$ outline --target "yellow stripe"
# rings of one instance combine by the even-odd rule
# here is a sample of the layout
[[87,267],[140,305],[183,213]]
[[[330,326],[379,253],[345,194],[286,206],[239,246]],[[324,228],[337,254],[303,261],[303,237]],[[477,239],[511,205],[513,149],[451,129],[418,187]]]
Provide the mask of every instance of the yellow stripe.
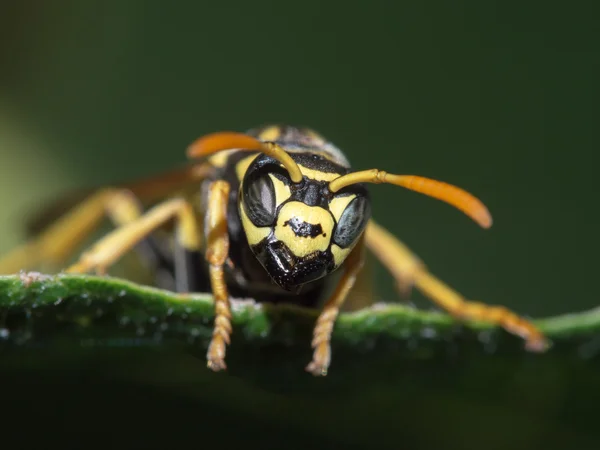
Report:
[[339,222],[341,216],[350,202],[357,196],[353,194],[346,196],[338,197],[334,197],[329,203],[329,209],[337,222]]
[[290,187],[285,184],[279,179],[272,174],[269,174],[273,184],[275,192],[275,198],[276,196],[275,203],[277,208],[280,205],[286,200],[291,197],[291,192]]
[[351,248],[347,248],[345,249],[335,244],[332,244],[331,249],[332,254],[334,259],[334,263],[336,268],[338,267],[344,262],[351,250]]
[[258,227],[252,223],[252,222],[247,216],[243,206],[240,202],[239,210],[241,219],[242,219],[242,224],[249,244],[253,246],[258,244],[267,237],[268,237],[271,231],[271,227]]
[[262,141],[275,141],[280,137],[281,133],[280,127],[276,126],[270,126],[262,131],[258,136],[258,139]]
[[325,181],[329,182],[341,176],[341,175],[337,173],[325,172],[320,171],[311,169],[299,164],[298,165],[301,171],[305,176],[311,179],[319,181]]
[[208,160],[211,165],[218,168],[221,168],[225,166],[229,157],[230,157],[232,153],[236,151],[237,150],[226,150],[218,153],[214,155],[209,157]]
[[253,154],[247,157],[246,157],[239,161],[236,165],[236,174],[240,183],[241,183],[244,177],[249,166],[260,154]]

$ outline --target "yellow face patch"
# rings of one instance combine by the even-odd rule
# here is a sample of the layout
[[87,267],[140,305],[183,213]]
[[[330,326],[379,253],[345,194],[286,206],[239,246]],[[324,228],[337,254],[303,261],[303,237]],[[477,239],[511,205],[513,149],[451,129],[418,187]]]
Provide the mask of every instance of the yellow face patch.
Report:
[[[356,195],[352,194],[346,196],[333,198],[329,203],[329,209],[338,223],[343,213],[351,201],[355,199]],[[344,262],[352,249],[353,245],[348,248],[343,248],[333,243],[331,247],[331,251],[334,259],[335,266],[338,267]]]
[[334,259],[334,263],[336,267],[339,267],[345,260],[352,249],[350,248],[345,248],[347,249],[342,248],[335,244],[332,244],[331,249],[332,254]]
[[272,174],[269,174],[273,184],[275,193],[275,203],[277,207],[286,200],[291,197],[291,192],[290,187],[286,185],[279,179]]
[[252,223],[252,222],[248,217],[244,209],[243,205],[240,204],[239,209],[241,220],[249,245],[256,245],[269,236],[271,231],[271,227],[258,227]]
[[330,213],[321,207],[309,206],[301,202],[292,201],[285,204],[280,211],[275,229],[275,238],[283,243],[298,257],[302,257],[318,251],[324,251],[328,248],[332,234],[334,225],[334,220]]
[[357,196],[353,194],[341,197],[334,197],[329,203],[329,208],[334,217],[337,222],[339,222],[341,216],[348,205],[355,197]]
[[298,165],[302,173],[302,174],[311,179],[319,181],[324,181],[328,182],[333,180],[341,176],[341,175],[337,173],[327,172],[323,172],[311,169],[299,164]]
[[240,160],[236,165],[236,174],[240,182],[242,181],[247,170],[250,165],[259,155],[260,154],[253,154]]

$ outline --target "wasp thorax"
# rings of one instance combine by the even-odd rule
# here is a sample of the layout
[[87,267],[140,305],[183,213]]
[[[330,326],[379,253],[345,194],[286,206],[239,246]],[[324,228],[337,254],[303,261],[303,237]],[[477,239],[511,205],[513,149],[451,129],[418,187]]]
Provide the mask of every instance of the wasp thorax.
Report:
[[[242,183],[239,208],[243,228],[252,251],[274,282],[283,288],[289,290],[327,275],[341,265],[363,231],[370,214],[366,192],[363,188],[347,190],[334,196],[327,189],[327,180],[304,176],[301,183],[293,183],[279,164],[267,157],[259,157],[248,166]],[[322,177],[331,178],[338,175],[327,171]],[[319,174],[314,168],[310,168],[311,175]]]

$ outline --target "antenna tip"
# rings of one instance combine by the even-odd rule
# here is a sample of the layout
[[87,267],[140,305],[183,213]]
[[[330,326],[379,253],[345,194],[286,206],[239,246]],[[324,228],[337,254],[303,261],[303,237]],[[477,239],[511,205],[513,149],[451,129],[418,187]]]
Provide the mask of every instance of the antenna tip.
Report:
[[477,212],[473,217],[474,219],[482,228],[487,229],[491,228],[493,224],[493,220],[491,215],[487,208],[485,208],[482,210]]

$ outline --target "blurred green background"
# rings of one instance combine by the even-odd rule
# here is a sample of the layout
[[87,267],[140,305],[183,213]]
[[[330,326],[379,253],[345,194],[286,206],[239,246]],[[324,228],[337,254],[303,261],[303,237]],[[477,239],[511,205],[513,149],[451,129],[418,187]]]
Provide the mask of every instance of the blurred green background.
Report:
[[[357,170],[375,167],[394,173],[410,173],[442,179],[472,191],[488,205],[496,221],[490,230],[483,230],[455,210],[436,201],[392,186],[372,186],[374,216],[420,255],[434,273],[467,296],[490,303],[501,303],[529,316],[545,316],[598,306],[595,289],[600,219],[595,210],[598,189],[594,181],[597,144],[599,57],[598,9],[595,3],[468,1],[443,2],[241,1],[37,1],[3,2],[0,8],[0,253],[22,240],[22,217],[51,197],[74,187],[108,184],[165,170],[184,161],[184,148],[201,134],[224,129],[244,130],[263,123],[279,122],[312,126],[343,149]],[[392,281],[380,266],[375,273],[382,299],[395,300]]]
[[[390,186],[372,186],[374,215],[424,259],[435,273],[471,298],[508,305],[525,314],[538,316],[594,307],[598,301],[590,288],[597,267],[599,217],[595,212],[594,168],[598,95],[598,33],[592,9],[564,9],[561,3],[528,2],[510,6],[504,2],[323,2],[312,0],[300,4],[264,1],[196,2],[125,1],[30,1],[3,3],[1,18],[0,165],[2,213],[0,251],[6,251],[18,242],[22,215],[68,188],[107,184],[164,170],[185,161],[184,148],[199,135],[222,129],[244,130],[262,123],[277,122],[311,125],[345,150],[356,169],[373,168],[436,177],[468,189],[485,201],[494,216],[494,226],[486,232],[445,204]],[[391,280],[378,269],[382,297],[394,298]]]

